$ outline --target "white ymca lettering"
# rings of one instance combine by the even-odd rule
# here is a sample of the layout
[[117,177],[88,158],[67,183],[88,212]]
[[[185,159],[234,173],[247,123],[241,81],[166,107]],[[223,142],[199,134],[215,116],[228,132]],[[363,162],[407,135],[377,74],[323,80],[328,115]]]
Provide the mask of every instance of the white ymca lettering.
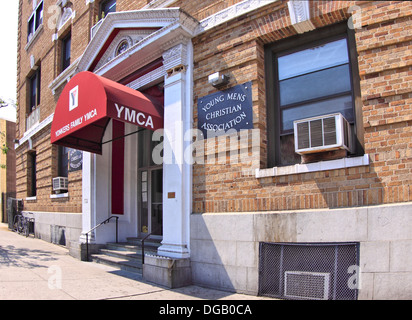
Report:
[[97,113],[97,109],[93,109],[82,116],[78,118],[73,120],[68,124],[59,129],[55,132],[56,137],[61,136],[59,135],[64,134],[69,131],[70,131],[83,124],[83,122],[86,122],[92,119],[98,115]]
[[115,103],[115,105],[117,112],[117,117],[120,119],[124,119],[124,121],[128,122],[135,123],[140,126],[147,127],[154,129],[153,120],[151,116],[147,116],[143,113],[132,109],[132,110],[127,107],[121,106],[120,108],[119,105]]

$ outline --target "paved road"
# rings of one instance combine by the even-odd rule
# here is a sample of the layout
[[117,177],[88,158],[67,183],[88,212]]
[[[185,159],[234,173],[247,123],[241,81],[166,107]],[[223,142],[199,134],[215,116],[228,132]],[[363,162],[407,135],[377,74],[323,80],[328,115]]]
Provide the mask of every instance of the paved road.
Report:
[[201,299],[214,300],[258,300],[264,298],[230,293],[193,286],[171,290],[141,280],[138,276],[109,267],[89,262],[82,262],[70,256],[67,249],[32,237],[24,237],[8,230],[7,225],[0,223],[0,300],[99,300],[110,299],[133,300],[197,300]]

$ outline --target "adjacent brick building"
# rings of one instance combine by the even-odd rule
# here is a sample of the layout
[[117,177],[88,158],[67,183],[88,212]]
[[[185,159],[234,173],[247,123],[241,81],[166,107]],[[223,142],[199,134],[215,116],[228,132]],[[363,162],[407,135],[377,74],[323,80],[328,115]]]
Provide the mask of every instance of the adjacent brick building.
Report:
[[[157,98],[163,105],[165,135],[152,141],[162,142],[164,163],[153,163],[145,156],[158,152],[147,133],[131,134],[139,128],[129,122],[123,132],[131,135],[123,139],[121,193],[120,238],[141,237],[150,233],[164,239],[157,255],[183,261],[181,272],[189,274],[192,283],[226,290],[286,298],[368,299],[411,298],[412,262],[406,254],[412,246],[412,193],[411,30],[412,5],[407,1],[171,1],[93,1],[89,0],[65,1],[20,1],[18,62],[17,169],[17,198],[23,198],[26,211],[35,212],[37,236],[58,243],[64,235],[64,245],[74,248],[84,241],[82,233],[114,214],[115,174],[115,142],[102,145],[102,155],[86,152],[80,153],[50,143],[53,114],[61,96],[68,94],[71,78],[88,71]],[[318,137],[310,135],[321,122],[322,147],[326,145],[330,115],[343,114],[347,148],[310,147],[311,151],[295,151],[297,136],[306,132],[314,142]],[[323,287],[316,293],[293,292],[293,285],[309,284],[320,278]],[[107,228],[94,235],[93,242],[100,245],[113,240],[113,233]],[[101,142],[115,138],[115,121],[107,120]],[[68,178],[68,190],[52,188],[55,177]],[[147,274],[153,279],[158,261],[153,257],[147,261]],[[336,268],[328,267],[331,260]]]
[[5,120],[7,119],[0,119],[0,138],[2,149],[0,157],[0,176],[1,204],[1,222],[8,223],[9,216],[8,218],[7,204],[8,198],[15,198],[16,192],[16,166],[15,168],[16,159],[14,147],[15,133],[16,126],[14,121],[11,121],[14,119]]

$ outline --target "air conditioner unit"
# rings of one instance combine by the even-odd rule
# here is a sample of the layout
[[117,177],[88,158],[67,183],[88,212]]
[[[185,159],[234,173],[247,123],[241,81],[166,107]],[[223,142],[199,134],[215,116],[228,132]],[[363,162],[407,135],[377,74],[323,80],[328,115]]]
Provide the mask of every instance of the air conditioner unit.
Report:
[[68,191],[68,178],[66,177],[55,177],[57,178],[53,178],[53,191],[56,191],[54,192],[59,193],[63,191]]
[[348,121],[339,113],[326,115],[294,121],[295,152],[299,154],[304,154],[329,151],[340,149],[345,149],[350,152],[352,151],[352,138],[351,127]]

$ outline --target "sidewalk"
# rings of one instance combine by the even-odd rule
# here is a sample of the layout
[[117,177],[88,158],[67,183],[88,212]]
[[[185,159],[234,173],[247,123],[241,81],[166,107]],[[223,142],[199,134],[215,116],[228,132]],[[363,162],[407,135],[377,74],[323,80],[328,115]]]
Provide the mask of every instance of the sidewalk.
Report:
[[211,300],[272,300],[265,298],[231,293],[192,286],[172,290],[143,281],[140,276],[125,272],[109,267],[89,262],[82,262],[70,256],[67,249],[35,238],[22,236],[8,230],[7,225],[0,223],[0,300],[103,300],[107,299],[134,300],[198,300],[202,299]]

